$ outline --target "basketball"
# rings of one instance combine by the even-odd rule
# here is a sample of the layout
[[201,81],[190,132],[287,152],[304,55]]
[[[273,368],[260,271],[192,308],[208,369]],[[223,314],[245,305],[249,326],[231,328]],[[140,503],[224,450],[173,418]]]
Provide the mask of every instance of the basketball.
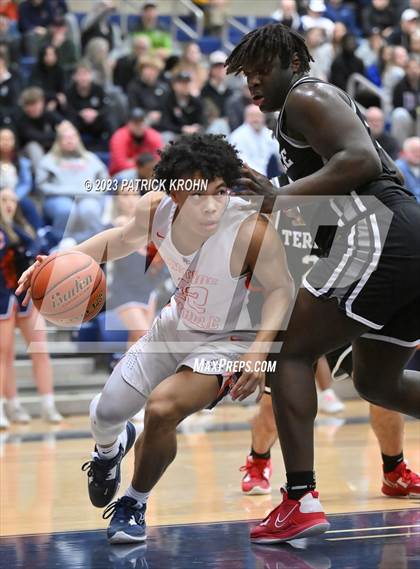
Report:
[[96,261],[89,256],[80,252],[69,251],[52,254],[34,270],[31,280],[31,296],[35,306],[48,321],[59,326],[76,326],[93,318],[99,313],[105,301],[106,282],[104,273]]

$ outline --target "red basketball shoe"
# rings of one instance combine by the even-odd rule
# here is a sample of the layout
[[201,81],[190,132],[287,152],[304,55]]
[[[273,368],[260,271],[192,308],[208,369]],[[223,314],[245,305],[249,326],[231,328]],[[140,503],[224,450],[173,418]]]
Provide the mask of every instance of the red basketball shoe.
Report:
[[382,493],[388,496],[395,497],[413,497],[420,498],[420,476],[409,469],[403,460],[393,471],[383,474],[383,478]]
[[321,504],[318,498],[318,492],[314,491],[309,491],[299,500],[295,500],[289,499],[286,490],[282,489],[283,499],[282,503],[278,506],[259,524],[251,529],[251,541],[261,543],[277,543],[320,534],[328,530],[330,525],[326,518]]
[[261,495],[271,493],[270,479],[272,472],[271,459],[258,459],[249,455],[246,461],[246,465],[241,467],[240,470],[246,472],[242,480],[242,492],[249,495]]

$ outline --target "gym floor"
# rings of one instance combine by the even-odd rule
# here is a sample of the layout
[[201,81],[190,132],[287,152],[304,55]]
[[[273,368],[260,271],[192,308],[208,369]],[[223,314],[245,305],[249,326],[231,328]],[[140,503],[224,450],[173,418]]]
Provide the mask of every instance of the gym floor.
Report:
[[[345,414],[333,417],[319,415],[316,428],[317,480],[323,505],[330,515],[331,529],[321,538],[297,541],[281,546],[255,546],[249,542],[248,533],[253,521],[260,519],[280,500],[279,488],[284,480],[284,469],[278,444],[273,451],[273,494],[266,496],[244,496],[240,490],[240,466],[244,464],[250,441],[249,420],[256,408],[222,405],[212,413],[202,413],[190,418],[181,425],[177,457],[149,499],[147,518],[149,528],[147,546],[110,546],[106,540],[106,522],[88,500],[86,475],[79,468],[89,458],[92,445],[87,417],[70,417],[57,427],[47,426],[40,421],[33,421],[30,426],[16,426],[0,435],[1,466],[0,479],[0,566],[10,569],[167,569],[219,568],[246,569],[326,569],[330,568],[363,569],[412,569],[420,567],[420,501],[411,499],[391,499],[381,495],[381,460],[375,438],[369,426],[367,404],[355,400],[347,403]],[[412,470],[420,470],[419,421],[407,420],[404,451]],[[131,452],[124,462],[122,490],[129,483],[134,459]]]

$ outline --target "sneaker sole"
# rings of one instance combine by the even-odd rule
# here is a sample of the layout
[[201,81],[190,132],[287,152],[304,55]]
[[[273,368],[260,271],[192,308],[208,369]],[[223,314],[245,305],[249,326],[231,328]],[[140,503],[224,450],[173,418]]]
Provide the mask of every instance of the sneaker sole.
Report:
[[382,491],[382,494],[387,497],[389,498],[404,499],[411,499],[409,498],[419,499],[420,501],[420,495],[419,493],[397,494],[390,494]]
[[145,541],[147,537],[145,533],[143,536],[133,536],[122,531],[117,531],[112,537],[108,537],[108,541],[112,544],[121,544],[140,543]]
[[270,494],[272,490],[271,487],[265,489],[258,486],[257,486],[255,487],[254,487],[248,491],[246,491],[242,490],[243,494],[248,495],[265,495]]
[[330,526],[329,522],[323,522],[304,529],[299,532],[295,533],[294,535],[283,538],[268,537],[254,538],[251,537],[251,541],[255,543],[265,544],[269,544],[285,542],[297,539],[302,538],[310,537],[319,535],[329,530]]

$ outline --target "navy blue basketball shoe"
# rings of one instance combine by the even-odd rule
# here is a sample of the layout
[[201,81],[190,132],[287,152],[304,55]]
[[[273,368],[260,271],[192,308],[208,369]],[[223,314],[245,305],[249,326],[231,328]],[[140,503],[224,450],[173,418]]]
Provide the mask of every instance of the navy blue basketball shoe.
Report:
[[121,444],[117,455],[111,459],[105,459],[100,457],[95,446],[95,450],[92,454],[93,459],[87,462],[82,465],[82,470],[87,471],[88,479],[88,489],[91,502],[94,506],[101,508],[107,506],[112,500],[116,494],[119,488],[121,479],[121,461],[131,448],[136,440],[136,429],[133,423],[127,422],[126,428],[127,440],[125,447]]
[[109,505],[105,510],[102,518],[107,519],[112,516],[107,532],[107,536],[110,543],[115,544],[127,544],[131,543],[144,542],[146,538],[146,528],[145,519],[146,503],[139,507],[137,501],[127,496],[123,497]]

